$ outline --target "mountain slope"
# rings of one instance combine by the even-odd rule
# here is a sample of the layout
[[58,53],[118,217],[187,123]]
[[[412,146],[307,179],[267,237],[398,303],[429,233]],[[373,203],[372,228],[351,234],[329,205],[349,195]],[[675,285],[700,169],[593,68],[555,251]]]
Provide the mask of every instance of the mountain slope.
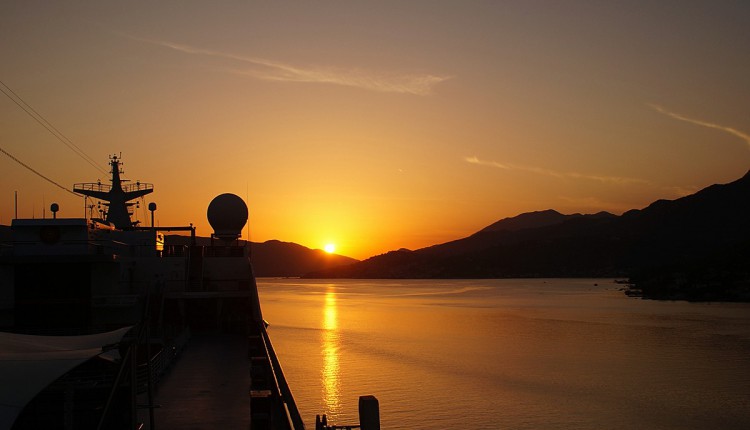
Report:
[[359,261],[352,258],[328,253],[320,249],[315,250],[293,243],[271,240],[261,243],[253,243],[251,259],[256,276],[263,277],[299,277],[312,271],[323,270],[351,264]]
[[601,218],[617,217],[614,215],[604,211],[591,215],[582,215],[577,213],[570,215],[564,215],[552,209],[548,210],[526,213],[513,217],[503,219],[479,231],[481,232],[502,231],[514,231],[532,228],[539,228],[559,224],[565,221],[578,217]]
[[620,216],[604,213],[589,215],[564,215],[552,210],[529,213],[501,220],[466,238],[414,251],[399,250],[380,255],[352,265],[311,273],[310,277],[397,278],[471,278],[526,277],[623,276],[646,269],[692,260],[705,259],[750,238],[750,180],[750,171],[743,178],[728,184],[711,186],[695,194],[671,201],[659,200],[640,210],[632,210]]

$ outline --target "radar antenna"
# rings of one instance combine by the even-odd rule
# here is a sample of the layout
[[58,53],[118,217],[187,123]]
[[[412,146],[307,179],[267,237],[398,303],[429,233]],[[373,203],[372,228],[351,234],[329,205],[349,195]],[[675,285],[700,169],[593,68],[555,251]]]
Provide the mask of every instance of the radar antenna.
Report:
[[80,183],[74,184],[73,191],[80,194],[102,200],[109,209],[106,213],[106,221],[111,222],[116,228],[126,230],[132,229],[137,222],[133,222],[130,217],[132,214],[129,208],[135,203],[128,203],[132,200],[153,192],[153,185],[149,183],[143,183],[139,181],[135,184],[122,185],[128,180],[121,179],[120,175],[123,173],[121,168],[122,160],[116,154],[110,157],[111,174],[110,185],[102,185],[100,181],[93,183]]

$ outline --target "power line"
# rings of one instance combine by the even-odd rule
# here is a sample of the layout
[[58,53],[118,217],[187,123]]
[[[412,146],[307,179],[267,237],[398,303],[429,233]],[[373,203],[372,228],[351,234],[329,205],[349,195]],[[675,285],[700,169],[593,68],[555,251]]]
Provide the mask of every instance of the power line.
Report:
[[47,177],[21,161],[11,154],[6,151],[2,148],[0,148],[0,152],[1,152],[19,164],[32,172],[42,178],[65,191],[75,196],[79,195],[64,187],[58,183]]
[[107,175],[107,172],[94,162],[95,161],[48,121],[31,106],[27,103],[5,83],[0,79],[0,84],[8,90],[13,96],[12,96],[1,87],[0,86],[0,91],[23,110],[60,141],[85,161],[101,172]]

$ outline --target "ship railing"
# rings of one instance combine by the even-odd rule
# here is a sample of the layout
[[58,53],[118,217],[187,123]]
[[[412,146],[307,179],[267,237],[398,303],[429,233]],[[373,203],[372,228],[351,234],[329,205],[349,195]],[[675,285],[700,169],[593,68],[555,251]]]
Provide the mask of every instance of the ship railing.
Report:
[[159,250],[155,243],[150,243],[130,244],[113,240],[107,240],[103,241],[92,241],[95,243],[103,247],[102,249],[109,253],[112,253],[120,255],[126,255],[130,257],[146,257],[163,256],[163,250]]
[[148,385],[150,375],[150,383],[154,386],[158,385],[167,369],[179,354],[177,347],[172,345],[164,345],[161,350],[150,359],[151,369],[149,373],[148,363],[143,363],[138,366],[137,375],[138,392],[141,393],[146,392]]
[[[177,356],[179,356],[191,336],[190,329],[185,329],[171,342],[162,346],[161,350],[150,359],[151,368],[150,377],[150,381],[153,386],[157,386],[161,379]],[[149,374],[148,363],[143,363],[138,366],[137,375],[137,382],[139,394],[145,392],[147,389],[149,381]]]
[[[112,188],[110,184],[103,184],[99,182],[95,183],[74,183],[74,191],[90,191],[109,192]],[[128,192],[144,190],[153,190],[154,188],[153,184],[147,183],[135,182],[137,183],[123,184],[121,186],[123,191],[127,193]]]
[[85,191],[92,191],[109,192],[111,189],[111,185],[107,184],[103,184],[99,182],[95,183],[75,183],[73,187],[74,191],[82,190]]
[[267,332],[265,321],[261,326],[261,334],[266,352],[266,354],[269,358],[272,369],[272,373],[276,389],[280,393],[289,427],[294,430],[304,430],[304,424],[289,387],[284,375],[279,361],[274,350]]
[[188,253],[188,247],[185,245],[165,245],[162,252],[162,256],[167,257],[185,257]]
[[123,191],[128,192],[144,190],[153,190],[154,188],[153,184],[149,183],[134,182],[136,183],[123,184],[122,187]]

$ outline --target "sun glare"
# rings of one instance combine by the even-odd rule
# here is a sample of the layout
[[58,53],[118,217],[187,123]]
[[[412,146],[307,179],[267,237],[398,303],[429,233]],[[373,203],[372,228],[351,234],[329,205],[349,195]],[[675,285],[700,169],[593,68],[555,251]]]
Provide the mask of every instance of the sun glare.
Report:
[[329,243],[324,246],[324,250],[328,253],[332,253],[334,252],[336,248],[335,244],[333,244]]

